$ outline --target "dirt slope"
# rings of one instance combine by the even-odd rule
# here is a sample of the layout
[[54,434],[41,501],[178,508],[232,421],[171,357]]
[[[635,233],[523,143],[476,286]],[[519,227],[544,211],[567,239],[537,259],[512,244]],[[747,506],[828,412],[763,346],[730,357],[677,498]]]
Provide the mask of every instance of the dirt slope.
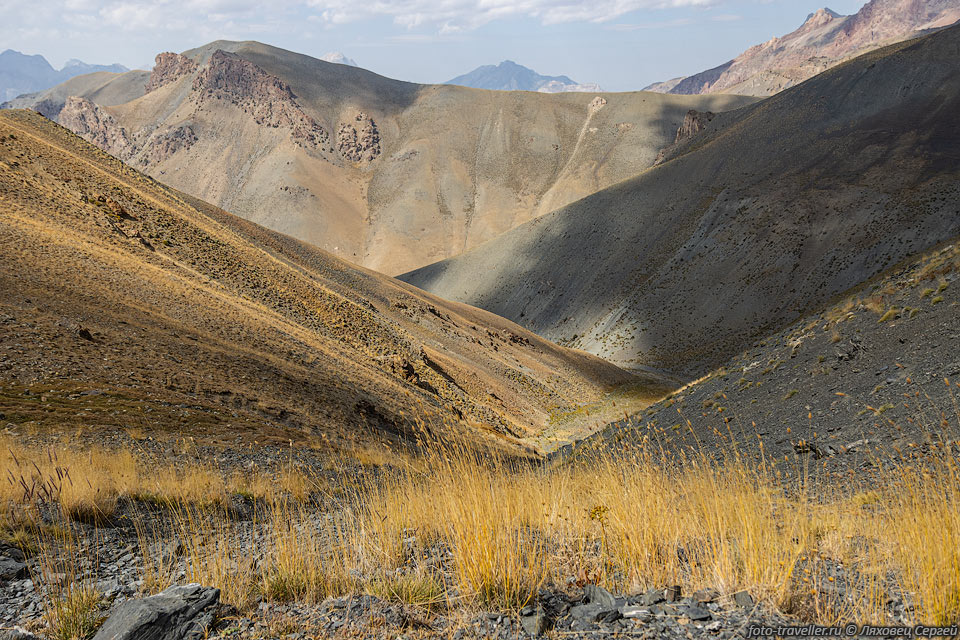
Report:
[[652,164],[660,148],[670,142],[688,109],[721,111],[746,104],[751,99],[729,96],[689,97],[644,93],[547,95],[534,92],[494,92],[446,85],[424,86],[392,80],[358,68],[334,64],[257,43],[218,41],[181,54],[162,53],[148,81],[150,91],[122,104],[79,90],[66,112],[45,112],[90,141],[123,138],[127,144],[105,149],[161,181],[267,227],[292,235],[354,262],[393,275],[458,254],[524,222],[633,175]]
[[626,367],[656,367],[694,378],[722,363],[749,343],[908,256],[960,233],[960,130],[955,121],[960,106],[960,27],[865,55],[765,101],[709,121],[703,131],[666,152],[662,165],[529,223],[466,254],[401,276],[406,280],[446,298],[474,304],[514,320],[551,339],[578,346]]
[[552,411],[572,409],[633,377],[593,356],[555,346],[512,323],[480,310],[445,302],[396,280],[353,266],[322,251],[243,220],[166,187],[133,170],[32,111],[0,111],[0,412],[14,427],[83,425],[169,429],[204,438],[288,439],[312,436],[340,444],[411,435],[415,419],[463,430],[472,437],[488,431],[503,443],[538,433]]
[[854,15],[842,16],[825,7],[809,15],[800,28],[786,35],[749,48],[736,58],[719,66],[688,77],[650,85],[649,90],[677,94],[703,94],[720,92],[745,95],[768,96],[795,85],[844,61],[875,49],[921,35],[927,30],[945,27],[960,19],[960,0],[870,0]]

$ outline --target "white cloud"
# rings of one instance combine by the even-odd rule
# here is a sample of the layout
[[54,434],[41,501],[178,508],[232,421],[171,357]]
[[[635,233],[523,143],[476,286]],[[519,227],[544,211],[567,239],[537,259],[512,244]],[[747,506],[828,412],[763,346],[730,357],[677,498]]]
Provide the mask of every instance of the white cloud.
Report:
[[445,33],[458,30],[475,28],[500,19],[515,18],[533,18],[545,24],[573,22],[605,22],[637,10],[716,5],[720,0],[374,0],[370,2],[357,2],[353,0],[306,0],[307,4],[316,10],[324,21],[333,24],[341,24],[379,16],[391,17],[396,24],[410,28],[434,24]]

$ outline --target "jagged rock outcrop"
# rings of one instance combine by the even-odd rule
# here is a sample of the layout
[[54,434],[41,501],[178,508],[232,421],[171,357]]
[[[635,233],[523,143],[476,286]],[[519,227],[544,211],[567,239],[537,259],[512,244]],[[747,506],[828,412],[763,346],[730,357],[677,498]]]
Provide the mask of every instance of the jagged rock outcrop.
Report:
[[708,111],[702,112],[695,110],[690,110],[685,116],[682,124],[678,129],[674,144],[676,144],[693,137],[703,130],[710,121],[712,121],[716,114]]
[[191,125],[183,125],[160,134],[154,134],[148,142],[139,158],[140,163],[147,166],[159,163],[167,159],[182,149],[188,149],[199,140]]
[[188,57],[172,52],[164,52],[157,55],[155,59],[155,64],[145,88],[148,93],[160,87],[175,81],[184,76],[193,73],[198,65]]
[[683,143],[695,137],[706,128],[707,124],[717,117],[715,113],[708,111],[689,110],[685,116],[683,121],[677,131],[674,142],[660,150],[654,163],[654,166],[660,165],[675,154]]
[[342,123],[338,129],[337,138],[337,150],[345,160],[358,163],[370,162],[381,154],[380,136],[379,131],[373,119],[361,112],[357,114],[353,123]]
[[65,102],[64,106],[59,115],[60,124],[101,149],[120,159],[126,160],[130,158],[133,152],[133,146],[127,133],[105,109],[87,99],[71,96]]
[[255,64],[234,54],[218,50],[212,54],[208,65],[194,78],[193,87],[198,105],[207,100],[224,100],[232,103],[251,115],[259,125],[277,128],[290,128],[293,142],[305,148],[320,147],[328,141],[329,135],[313,118],[305,113],[289,86],[279,78],[268,73]]

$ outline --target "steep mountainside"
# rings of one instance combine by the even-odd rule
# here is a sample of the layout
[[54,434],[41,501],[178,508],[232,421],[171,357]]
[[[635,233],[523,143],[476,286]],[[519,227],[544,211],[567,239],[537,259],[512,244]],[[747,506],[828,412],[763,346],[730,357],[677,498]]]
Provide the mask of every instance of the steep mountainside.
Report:
[[294,236],[355,262],[392,275],[465,251],[522,223],[638,173],[653,163],[660,148],[673,140],[677,128],[690,108],[717,112],[746,104],[751,99],[731,96],[668,96],[646,93],[590,95],[484,91],[448,85],[424,86],[387,79],[362,69],[330,63],[251,42],[220,42],[180,54],[162,53],[146,85],[149,91],[122,105],[114,102],[113,82],[130,84],[123,75],[92,93],[79,92],[66,110],[44,112],[92,141],[111,141],[106,149],[157,179],[268,227]]
[[552,411],[568,409],[634,377],[590,355],[555,346],[512,323],[477,309],[444,301],[392,279],[350,265],[322,251],[253,224],[155,182],[31,111],[0,111],[0,412],[20,424],[172,428],[203,438],[286,439],[313,436],[338,445],[410,436],[418,419],[475,437],[489,430],[502,442],[538,433]]
[[461,75],[446,82],[448,84],[482,89],[512,91],[538,91],[552,93],[570,91],[593,92],[602,92],[601,88],[595,84],[580,84],[566,76],[544,76],[526,67],[509,60],[505,60],[497,65],[483,65],[466,74]]
[[721,452],[735,442],[739,452],[770,460],[799,459],[798,468],[826,469],[830,473],[871,465],[873,457],[929,452],[944,442],[958,443],[956,395],[960,390],[960,245],[955,241],[915,260],[902,264],[827,308],[751,345],[722,367],[635,416],[620,420],[576,447],[581,452],[622,450],[622,443],[649,439],[663,445]]
[[126,68],[119,64],[105,65],[91,65],[75,59],[68,61],[61,70],[54,69],[42,55],[27,55],[8,49],[0,54],[0,102],[12,99],[22,94],[46,89],[76,76],[97,72],[107,72],[118,73],[127,72]]
[[959,26],[862,56],[756,105],[713,117],[691,117],[688,136],[664,154],[660,166],[522,226],[466,254],[407,274],[402,279],[449,299],[467,302],[515,320],[551,339],[578,346],[627,367],[655,367],[694,377],[725,361],[749,343],[908,256],[960,233],[960,129],[955,122],[960,104]]
[[768,96],[799,83],[843,61],[874,49],[919,35],[925,30],[948,26],[960,19],[960,0],[870,0],[856,15],[842,16],[825,7],[809,15],[802,26],[794,32],[752,47],[733,60],[717,67],[688,77],[651,85],[648,90],[682,94],[699,94],[720,92],[745,95]]

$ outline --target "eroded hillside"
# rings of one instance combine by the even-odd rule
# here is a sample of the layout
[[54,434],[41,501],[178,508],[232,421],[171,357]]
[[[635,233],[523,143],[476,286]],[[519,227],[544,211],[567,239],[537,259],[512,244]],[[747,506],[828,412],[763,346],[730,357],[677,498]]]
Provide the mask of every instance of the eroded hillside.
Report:
[[[143,90],[122,104],[102,85],[61,100],[62,87],[21,106],[34,107],[113,154],[167,184],[258,223],[314,244],[350,261],[393,275],[463,252],[518,225],[634,175],[652,164],[659,149],[669,143],[688,109],[722,111],[749,103],[751,99],[732,96],[665,96],[651,93],[550,95],[533,92],[494,92],[447,85],[426,86],[391,80],[358,68],[338,65],[256,43],[219,41],[182,54],[162,53]],[[115,80],[129,83],[129,74]]]
[[445,428],[507,444],[539,431],[551,411],[571,408],[633,378],[593,356],[557,347],[514,324],[477,309],[443,301],[390,278],[352,266],[324,252],[248,222],[156,183],[32,111],[5,111],[0,116],[0,412],[19,428],[146,428],[223,441],[325,440],[334,446],[396,440],[414,434],[414,421],[424,420],[428,429]]

